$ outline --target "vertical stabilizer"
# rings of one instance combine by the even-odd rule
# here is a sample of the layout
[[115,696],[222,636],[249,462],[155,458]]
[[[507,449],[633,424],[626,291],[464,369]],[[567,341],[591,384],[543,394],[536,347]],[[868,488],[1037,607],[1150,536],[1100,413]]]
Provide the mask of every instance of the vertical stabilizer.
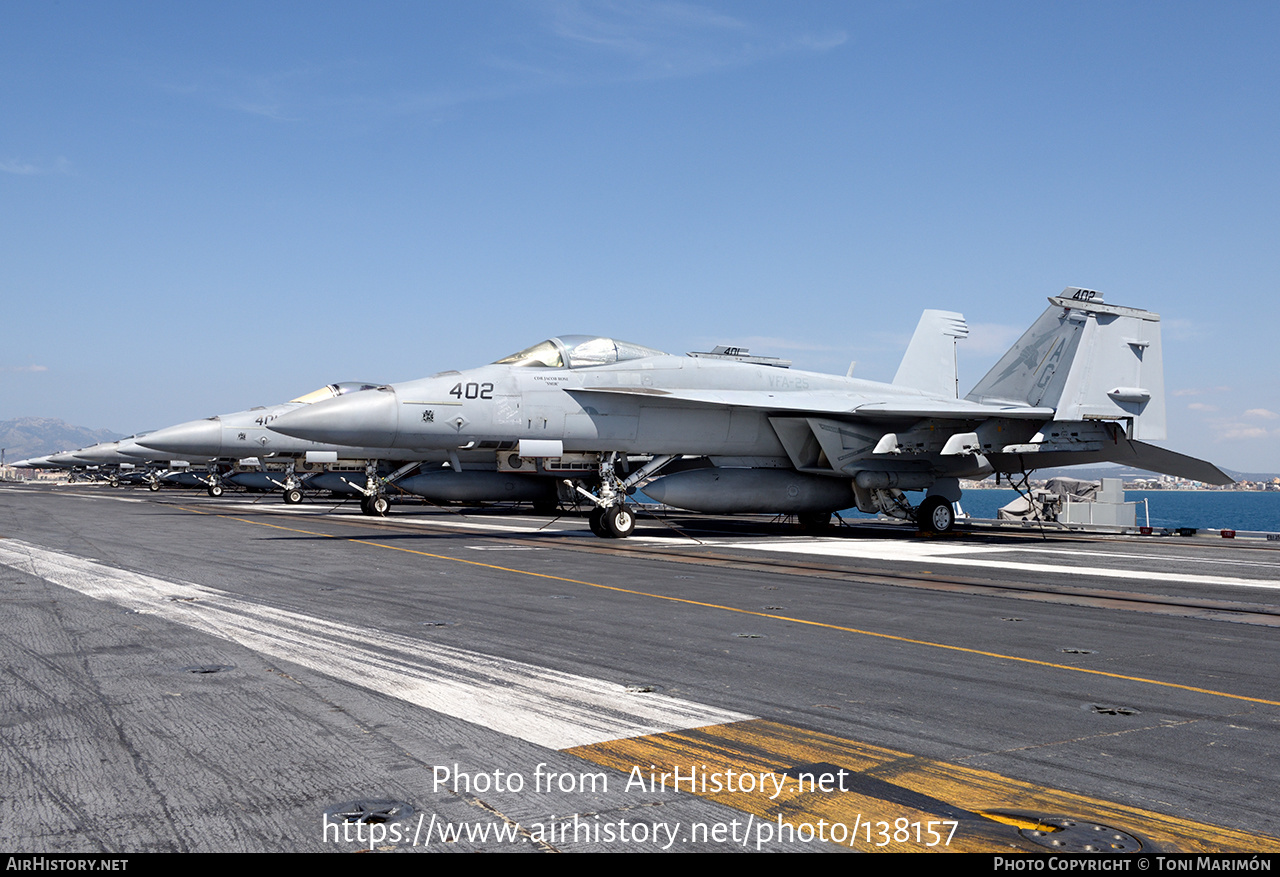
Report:
[[925,310],[893,380],[893,384],[923,390],[931,394],[953,398],[958,397],[958,381],[956,361],[956,342],[967,336],[969,331],[963,315],[959,313],[939,310]]
[[1139,439],[1165,438],[1165,410],[1159,316],[1143,310],[1104,304],[1100,293],[1069,287],[1059,297],[1051,297],[1046,311],[966,397],[969,401],[1054,408],[1056,421],[1112,420],[1129,422],[1128,437]]

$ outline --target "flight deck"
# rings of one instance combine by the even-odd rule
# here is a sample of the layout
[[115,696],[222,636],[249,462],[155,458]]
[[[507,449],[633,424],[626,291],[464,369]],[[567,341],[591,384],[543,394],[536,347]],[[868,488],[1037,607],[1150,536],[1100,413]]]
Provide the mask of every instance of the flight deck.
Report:
[[587,851],[728,850],[1280,852],[1280,820],[1273,811],[1280,733],[1280,691],[1274,681],[1280,613],[1280,545],[1263,541],[1112,537],[1058,532],[917,534],[914,530],[850,526],[815,535],[764,519],[641,515],[629,540],[597,539],[582,516],[407,505],[380,519],[360,514],[354,503],[303,502],[85,487],[0,487],[0,576],[6,591],[3,779],[11,792],[0,832],[6,849],[29,852],[450,850]]

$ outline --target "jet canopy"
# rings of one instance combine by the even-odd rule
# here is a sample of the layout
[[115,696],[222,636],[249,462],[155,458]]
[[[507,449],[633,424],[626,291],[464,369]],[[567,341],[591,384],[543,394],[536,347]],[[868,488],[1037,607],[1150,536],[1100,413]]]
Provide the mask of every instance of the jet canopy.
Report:
[[341,382],[327,385],[316,390],[291,400],[292,403],[302,403],[309,404],[340,396],[349,393],[378,388],[379,384],[359,382]]
[[493,364],[558,368],[581,368],[598,366],[656,356],[666,356],[664,352],[632,343],[599,336],[575,335],[566,335],[547,340],[511,355],[498,360]]

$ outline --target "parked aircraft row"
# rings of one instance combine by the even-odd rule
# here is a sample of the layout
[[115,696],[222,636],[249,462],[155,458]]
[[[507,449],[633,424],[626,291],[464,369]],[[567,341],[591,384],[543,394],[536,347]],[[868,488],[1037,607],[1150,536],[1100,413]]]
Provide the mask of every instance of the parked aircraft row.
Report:
[[601,536],[626,537],[636,523],[628,499],[638,490],[671,507],[711,513],[784,513],[815,527],[849,506],[911,521],[923,529],[945,532],[953,526],[961,481],[1001,472],[1014,477],[1038,468],[1113,462],[1210,483],[1231,482],[1215,465],[1146,443],[1166,436],[1159,316],[1143,310],[1106,304],[1099,292],[1069,286],[965,397],[959,398],[955,344],[969,333],[962,314],[925,310],[891,384],[791,369],[789,363],[730,347],[679,356],[607,337],[572,335],[555,337],[481,367],[399,384],[338,383],[282,404],[193,421],[103,446],[21,464],[180,458],[206,469],[194,477],[214,496],[228,483],[281,491],[286,502],[300,502],[305,488],[359,495],[366,514],[386,514],[389,493],[406,492],[437,501],[525,501],[545,511],[572,500],[590,504],[592,530]]

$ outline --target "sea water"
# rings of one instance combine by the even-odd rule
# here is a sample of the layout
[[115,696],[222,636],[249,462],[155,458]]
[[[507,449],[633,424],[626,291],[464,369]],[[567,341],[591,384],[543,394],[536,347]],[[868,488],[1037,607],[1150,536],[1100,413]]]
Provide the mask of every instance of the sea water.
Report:
[[[1280,491],[1130,490],[1125,492],[1125,502],[1137,502],[1137,525],[1146,525],[1148,508],[1151,526],[1161,528],[1193,527],[1200,529],[1231,529],[1243,531],[1280,532]],[[962,510],[974,518],[994,519],[999,508],[1017,498],[1017,493],[1010,489],[971,489],[964,491],[961,502]],[[1147,501],[1146,509],[1141,503]]]

